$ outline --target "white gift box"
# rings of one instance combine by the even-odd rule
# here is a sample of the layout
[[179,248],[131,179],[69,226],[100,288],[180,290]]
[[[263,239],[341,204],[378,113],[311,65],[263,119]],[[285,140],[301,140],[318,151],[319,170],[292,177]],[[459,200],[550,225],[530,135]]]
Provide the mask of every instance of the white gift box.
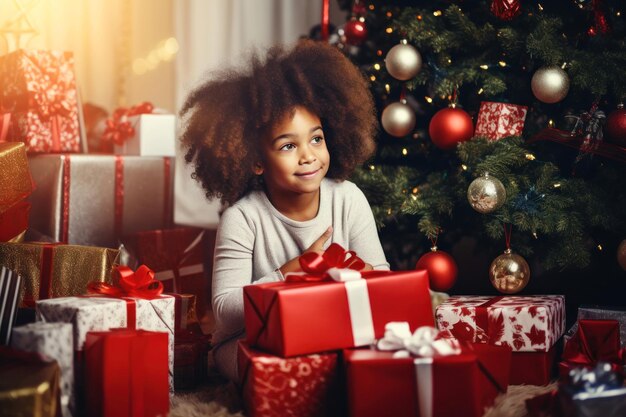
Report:
[[135,135],[127,139],[122,146],[116,144],[114,147],[114,153],[120,155],[147,156],[175,156],[176,142],[176,117],[172,114],[140,114],[140,115],[128,117],[128,120],[135,131]]
[[565,301],[563,295],[539,295],[535,296],[453,296],[438,306],[436,310],[436,317],[437,325],[440,330],[449,330],[456,339],[477,343],[487,343],[498,345],[510,346],[514,352],[548,352],[565,331]]
[[87,332],[92,331],[105,331],[110,329],[127,327],[128,314],[128,304],[135,304],[135,328],[143,330],[166,332],[168,336],[168,354],[170,390],[173,386],[173,365],[174,359],[175,297],[163,295],[158,298],[149,300],[136,298],[117,299],[101,297],[69,297],[41,300],[36,302],[37,319],[46,322],[65,322],[72,323],[74,332],[74,350],[79,351],[83,350]]
[[61,370],[61,402],[63,414],[66,417],[71,416],[75,409],[73,346],[73,340],[72,325],[68,323],[49,323],[37,322],[14,328],[13,330],[11,343],[12,347],[18,350],[32,352],[37,352],[57,361]]

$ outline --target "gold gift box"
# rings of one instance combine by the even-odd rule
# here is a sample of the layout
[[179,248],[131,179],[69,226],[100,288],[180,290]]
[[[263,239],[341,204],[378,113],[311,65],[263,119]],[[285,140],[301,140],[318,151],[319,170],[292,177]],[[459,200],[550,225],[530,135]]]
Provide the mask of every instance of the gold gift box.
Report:
[[3,347],[0,356],[0,415],[8,417],[61,417],[60,404],[60,368],[56,361],[45,362],[34,354],[21,353],[18,357],[13,356],[12,350]]
[[[107,248],[30,242],[28,243],[0,243],[0,264],[16,272],[22,276],[21,306],[34,306],[34,302],[39,299],[84,295],[87,291],[87,284],[92,281],[112,282],[111,272],[117,261],[119,254],[118,250]],[[45,273],[49,271],[49,285],[47,289],[41,287],[42,277]]]
[[24,143],[0,143],[0,213],[5,211],[15,204],[27,197],[33,191],[33,183],[31,177],[26,150]]

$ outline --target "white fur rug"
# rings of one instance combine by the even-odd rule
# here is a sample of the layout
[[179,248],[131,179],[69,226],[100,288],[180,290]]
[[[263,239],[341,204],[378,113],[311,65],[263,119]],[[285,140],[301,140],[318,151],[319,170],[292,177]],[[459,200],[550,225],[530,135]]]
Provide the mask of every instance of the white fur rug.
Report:
[[[210,416],[221,417],[245,417],[242,407],[241,400],[234,385],[222,382],[207,385],[196,391],[185,393],[178,393],[172,398],[169,417],[206,417]],[[508,392],[496,398],[494,405],[485,412],[484,417],[523,417],[527,416],[525,400],[554,389],[556,384],[545,386],[537,386],[525,385],[509,386]]]

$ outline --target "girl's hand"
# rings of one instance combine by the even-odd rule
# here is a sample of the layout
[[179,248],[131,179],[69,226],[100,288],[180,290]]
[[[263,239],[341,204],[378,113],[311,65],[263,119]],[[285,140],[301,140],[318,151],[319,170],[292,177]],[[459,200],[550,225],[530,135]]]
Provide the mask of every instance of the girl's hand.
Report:
[[371,264],[367,263],[366,262],[364,268],[361,269],[361,271],[369,271],[373,270],[373,268]]
[[[314,241],[311,245],[305,252],[315,252],[320,254],[323,253],[323,246],[326,242],[331,236],[333,230],[331,225],[316,241]],[[279,269],[283,276],[287,273],[292,272],[302,272],[299,261],[299,257],[297,257],[292,259],[282,266]]]

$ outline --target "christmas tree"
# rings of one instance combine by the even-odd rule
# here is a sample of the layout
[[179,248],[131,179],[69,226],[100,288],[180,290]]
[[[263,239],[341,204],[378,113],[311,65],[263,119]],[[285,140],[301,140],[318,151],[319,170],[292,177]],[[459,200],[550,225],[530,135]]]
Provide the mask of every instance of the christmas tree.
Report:
[[[458,280],[450,292],[497,292],[489,283],[491,262],[509,247],[529,263],[532,276],[524,292],[577,293],[579,302],[623,302],[614,292],[622,292],[625,284],[626,192],[626,112],[618,106],[626,99],[626,30],[622,0],[519,1],[343,1],[339,2],[349,15],[349,20],[331,34],[329,41],[344,51],[370,79],[382,126],[376,156],[352,178],[366,193],[379,225],[385,251],[393,269],[411,269],[435,242],[443,254],[451,252],[459,268]],[[503,285],[501,292],[521,290]]]

